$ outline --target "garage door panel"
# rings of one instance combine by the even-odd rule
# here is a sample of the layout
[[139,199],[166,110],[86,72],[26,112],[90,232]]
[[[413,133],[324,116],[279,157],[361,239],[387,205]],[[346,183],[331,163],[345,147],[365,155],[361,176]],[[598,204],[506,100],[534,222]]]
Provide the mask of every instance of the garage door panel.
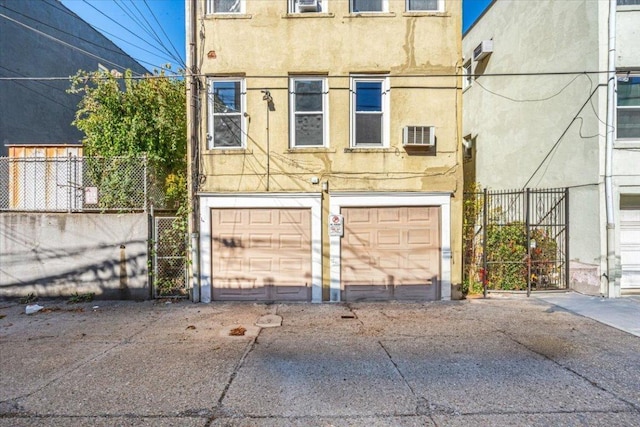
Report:
[[269,225],[273,224],[273,212],[270,210],[265,210],[262,209],[258,210],[252,210],[248,211],[249,219],[249,225]]
[[271,272],[273,267],[271,258],[252,258],[249,262],[249,269],[252,273],[259,272]]
[[407,231],[407,244],[412,245],[421,245],[432,246],[434,241],[433,236],[433,231],[426,229],[422,228],[420,229],[411,229]]
[[403,212],[396,208],[381,208],[377,210],[378,223],[390,224],[389,223],[393,224],[397,224],[401,223],[401,215]]
[[348,281],[344,283],[345,295],[346,300],[351,302],[364,301],[375,301],[390,300],[393,294],[393,287],[387,285],[386,280],[382,279],[375,280],[373,278],[367,282],[354,282]]
[[399,247],[402,242],[402,230],[379,230],[377,233],[377,239],[378,245],[382,246],[395,247]]
[[344,208],[342,212],[345,219],[345,235],[342,240],[341,279],[346,301],[393,299],[430,300],[439,298],[437,290],[440,262],[438,207],[378,207],[376,208]]
[[298,272],[302,275],[304,275],[306,264],[305,260],[301,258],[289,258],[284,259],[280,259],[280,271],[287,272]]
[[[212,246],[213,298],[220,300],[299,300],[306,301],[310,300],[311,276],[311,222],[309,209],[212,209]],[[229,218],[235,218],[237,222],[229,222]]]
[[640,289],[640,210],[630,209],[624,209],[620,211],[620,246],[621,268],[621,288],[626,289]]
[[390,254],[388,257],[379,258],[377,264],[381,270],[386,270],[391,269],[396,270],[401,268],[404,264],[404,258],[399,255],[394,255]]
[[[414,223],[418,222],[423,223],[429,223],[434,220],[434,215],[432,215],[432,209],[414,208],[407,208],[407,223]],[[437,221],[437,215],[436,218]]]
[[279,237],[279,249],[301,249],[310,243],[308,241],[304,241],[304,237],[299,234],[281,234]]
[[438,286],[435,284],[424,285],[426,284],[415,284],[411,283],[405,284],[400,283],[394,287],[394,299],[402,301],[409,301],[424,300],[431,301],[440,299]]
[[[370,246],[372,240],[370,232],[349,232],[347,239],[350,246],[353,247],[359,246],[360,247],[366,247]],[[351,230],[346,230],[349,231]]]
[[280,211],[279,214],[279,225],[302,225],[305,223],[304,212],[300,211]]

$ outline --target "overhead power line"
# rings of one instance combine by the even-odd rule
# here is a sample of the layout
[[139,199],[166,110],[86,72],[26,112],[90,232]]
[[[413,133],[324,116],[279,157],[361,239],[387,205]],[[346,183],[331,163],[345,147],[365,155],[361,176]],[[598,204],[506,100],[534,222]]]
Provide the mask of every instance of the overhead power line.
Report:
[[38,34],[42,35],[42,36],[65,46],[69,48],[80,52],[88,56],[124,70],[128,67],[126,67],[104,58],[87,51],[57,38],[21,22],[6,15],[0,13],[0,17],[4,18],[14,23]]
[[[565,72],[538,72],[504,73],[482,74],[483,77],[516,77],[539,76],[583,75],[602,74],[606,74],[610,71],[567,71]],[[458,77],[463,77],[462,73],[451,73],[447,74],[440,73],[436,74],[391,74],[384,76],[396,79],[413,78],[435,78]],[[285,75],[238,75],[237,78],[250,79],[288,79],[295,76],[287,74]],[[461,89],[460,87],[450,86],[444,87],[422,86],[412,86],[402,87],[398,86],[397,88],[414,89]],[[68,79],[68,77],[42,76],[44,77],[30,77],[26,79],[36,80],[41,79],[47,80]],[[321,76],[324,78],[333,79],[338,78],[343,79],[352,77],[351,73],[341,75],[329,75]],[[206,74],[191,74],[191,76],[198,78],[218,78],[214,75]],[[142,79],[147,78],[156,78],[160,76],[148,75],[146,76],[136,76],[132,78]],[[175,73],[173,76],[163,76],[166,77],[184,77]],[[347,88],[330,88],[331,90],[342,89],[349,89]],[[223,78],[233,77],[226,74]],[[304,73],[299,74],[304,76]]]
[[[150,45],[150,46],[157,51],[153,52],[128,40],[118,36],[104,29],[84,21],[77,15],[63,6],[62,7],[56,6],[53,3],[45,2],[44,3],[68,15],[77,20],[79,20],[90,26],[100,33],[109,36],[112,40],[115,39],[135,48],[155,56],[160,56],[170,61],[170,58],[164,56],[165,54],[160,49],[153,45],[148,43],[139,37],[135,37]],[[133,57],[131,58],[141,63],[149,65],[156,68],[169,70],[156,64]]]
[[[93,5],[86,0],[83,0],[83,2],[103,16],[115,24],[146,44],[152,47],[158,49],[154,45],[129,29]],[[162,52],[165,53],[167,52]]]

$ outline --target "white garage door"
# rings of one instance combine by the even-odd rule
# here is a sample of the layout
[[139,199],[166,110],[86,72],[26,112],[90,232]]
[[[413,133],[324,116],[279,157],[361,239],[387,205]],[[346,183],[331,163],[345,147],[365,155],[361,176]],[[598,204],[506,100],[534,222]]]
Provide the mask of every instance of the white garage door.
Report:
[[342,242],[341,279],[346,301],[375,300],[439,300],[440,254],[440,234],[439,207],[377,207],[375,208],[343,208],[345,232]]
[[311,209],[248,209],[211,209],[212,243],[212,288],[214,300],[296,301],[309,301],[311,297]]
[[636,289],[640,290],[640,210],[623,210],[620,210],[620,247],[622,274],[621,281],[621,289]]

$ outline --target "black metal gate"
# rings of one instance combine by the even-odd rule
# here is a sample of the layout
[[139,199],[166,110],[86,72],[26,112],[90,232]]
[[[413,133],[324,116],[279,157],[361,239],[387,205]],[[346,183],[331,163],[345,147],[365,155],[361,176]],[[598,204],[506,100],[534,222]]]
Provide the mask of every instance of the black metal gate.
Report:
[[569,265],[568,189],[531,189],[496,191],[465,192],[464,207],[464,284],[469,292],[483,292],[486,297],[487,291],[526,291],[528,295],[535,290],[567,289],[568,285]]

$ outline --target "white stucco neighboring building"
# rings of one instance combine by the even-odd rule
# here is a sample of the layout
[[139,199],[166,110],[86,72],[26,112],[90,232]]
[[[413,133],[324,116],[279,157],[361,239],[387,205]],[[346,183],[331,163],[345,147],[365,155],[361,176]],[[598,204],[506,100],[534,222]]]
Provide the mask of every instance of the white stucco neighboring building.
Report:
[[539,1],[495,0],[480,18],[463,36],[463,67],[466,75],[463,82],[463,135],[470,150],[472,179],[482,187],[494,189],[569,187],[570,202],[569,229],[570,287],[584,293],[614,297],[627,293],[640,292],[640,0],[580,1],[543,0]]

